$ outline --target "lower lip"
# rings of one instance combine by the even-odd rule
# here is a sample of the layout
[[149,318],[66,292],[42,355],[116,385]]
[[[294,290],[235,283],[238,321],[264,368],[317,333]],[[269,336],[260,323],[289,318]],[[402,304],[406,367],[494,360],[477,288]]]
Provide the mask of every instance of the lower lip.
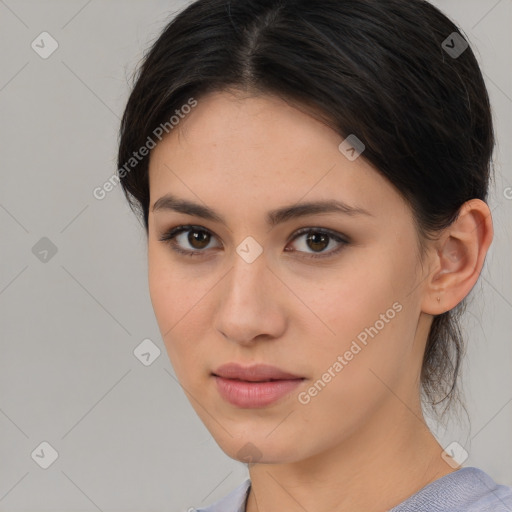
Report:
[[252,382],[223,378],[218,376],[214,376],[217,383],[217,387],[221,396],[233,405],[244,408],[255,408],[264,407],[275,402],[288,394],[303,382],[304,379],[281,380],[262,382]]

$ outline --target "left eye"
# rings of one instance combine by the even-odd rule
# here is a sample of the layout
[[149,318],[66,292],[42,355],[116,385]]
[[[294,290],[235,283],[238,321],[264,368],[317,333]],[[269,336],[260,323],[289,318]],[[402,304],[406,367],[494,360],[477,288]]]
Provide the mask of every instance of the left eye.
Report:
[[[329,230],[313,228],[305,228],[297,232],[292,240],[293,241],[303,238],[305,246],[313,250],[313,254],[309,254],[307,257],[315,258],[322,257],[327,257],[338,253],[344,246],[348,244],[348,241],[338,234]],[[331,241],[334,241],[338,244],[338,248],[328,251],[325,255],[322,250],[329,246]],[[315,254],[318,250],[323,252],[321,254]],[[306,251],[298,251],[301,252],[308,252]],[[308,235],[304,238],[302,237]]]
[[[197,256],[204,253],[212,238],[212,233],[208,230],[199,226],[179,226],[172,229],[160,236],[159,240],[169,244],[174,251],[184,255],[193,256]],[[294,242],[300,238],[303,238],[303,247],[312,249],[313,253],[302,250],[297,251],[306,253],[305,257],[310,258],[328,257],[337,253],[349,242],[339,234],[330,230],[317,228],[303,228],[294,234],[291,242]],[[337,249],[331,250],[324,254],[326,248],[329,247],[331,241],[335,241],[338,245]],[[183,243],[188,243],[193,249],[183,249]],[[292,252],[294,251],[285,247],[285,252]]]

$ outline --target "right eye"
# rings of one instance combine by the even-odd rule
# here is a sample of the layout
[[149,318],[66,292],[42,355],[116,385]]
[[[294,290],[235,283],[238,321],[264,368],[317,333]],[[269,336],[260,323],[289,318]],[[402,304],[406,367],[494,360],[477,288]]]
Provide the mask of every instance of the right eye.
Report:
[[[205,252],[205,250],[211,240],[212,233],[204,227],[191,225],[181,225],[170,229],[164,233],[159,237],[159,241],[166,243],[176,252],[188,256],[198,256]],[[192,250],[181,248],[188,243],[192,248]]]

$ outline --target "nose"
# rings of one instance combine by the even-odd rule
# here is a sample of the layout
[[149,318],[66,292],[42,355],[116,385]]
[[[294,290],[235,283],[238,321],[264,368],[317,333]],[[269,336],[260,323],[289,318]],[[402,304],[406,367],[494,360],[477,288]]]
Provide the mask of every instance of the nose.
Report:
[[289,292],[269,266],[264,251],[257,259],[249,263],[236,253],[233,266],[219,285],[218,307],[215,314],[214,327],[228,340],[243,345],[253,344],[257,340],[272,339],[279,338],[286,329],[285,294]]

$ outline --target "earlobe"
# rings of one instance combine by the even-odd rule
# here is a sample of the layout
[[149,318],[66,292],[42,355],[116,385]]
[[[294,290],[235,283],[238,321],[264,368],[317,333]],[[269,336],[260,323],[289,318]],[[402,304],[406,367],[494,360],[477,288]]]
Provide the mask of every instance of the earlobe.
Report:
[[483,266],[485,258],[493,237],[493,231],[491,213],[486,203],[478,199],[474,199],[467,202],[461,207],[458,218],[449,226],[437,241],[437,245],[434,269],[427,280],[422,310],[427,314],[438,315],[452,309],[464,299],[471,290],[477,281]]

